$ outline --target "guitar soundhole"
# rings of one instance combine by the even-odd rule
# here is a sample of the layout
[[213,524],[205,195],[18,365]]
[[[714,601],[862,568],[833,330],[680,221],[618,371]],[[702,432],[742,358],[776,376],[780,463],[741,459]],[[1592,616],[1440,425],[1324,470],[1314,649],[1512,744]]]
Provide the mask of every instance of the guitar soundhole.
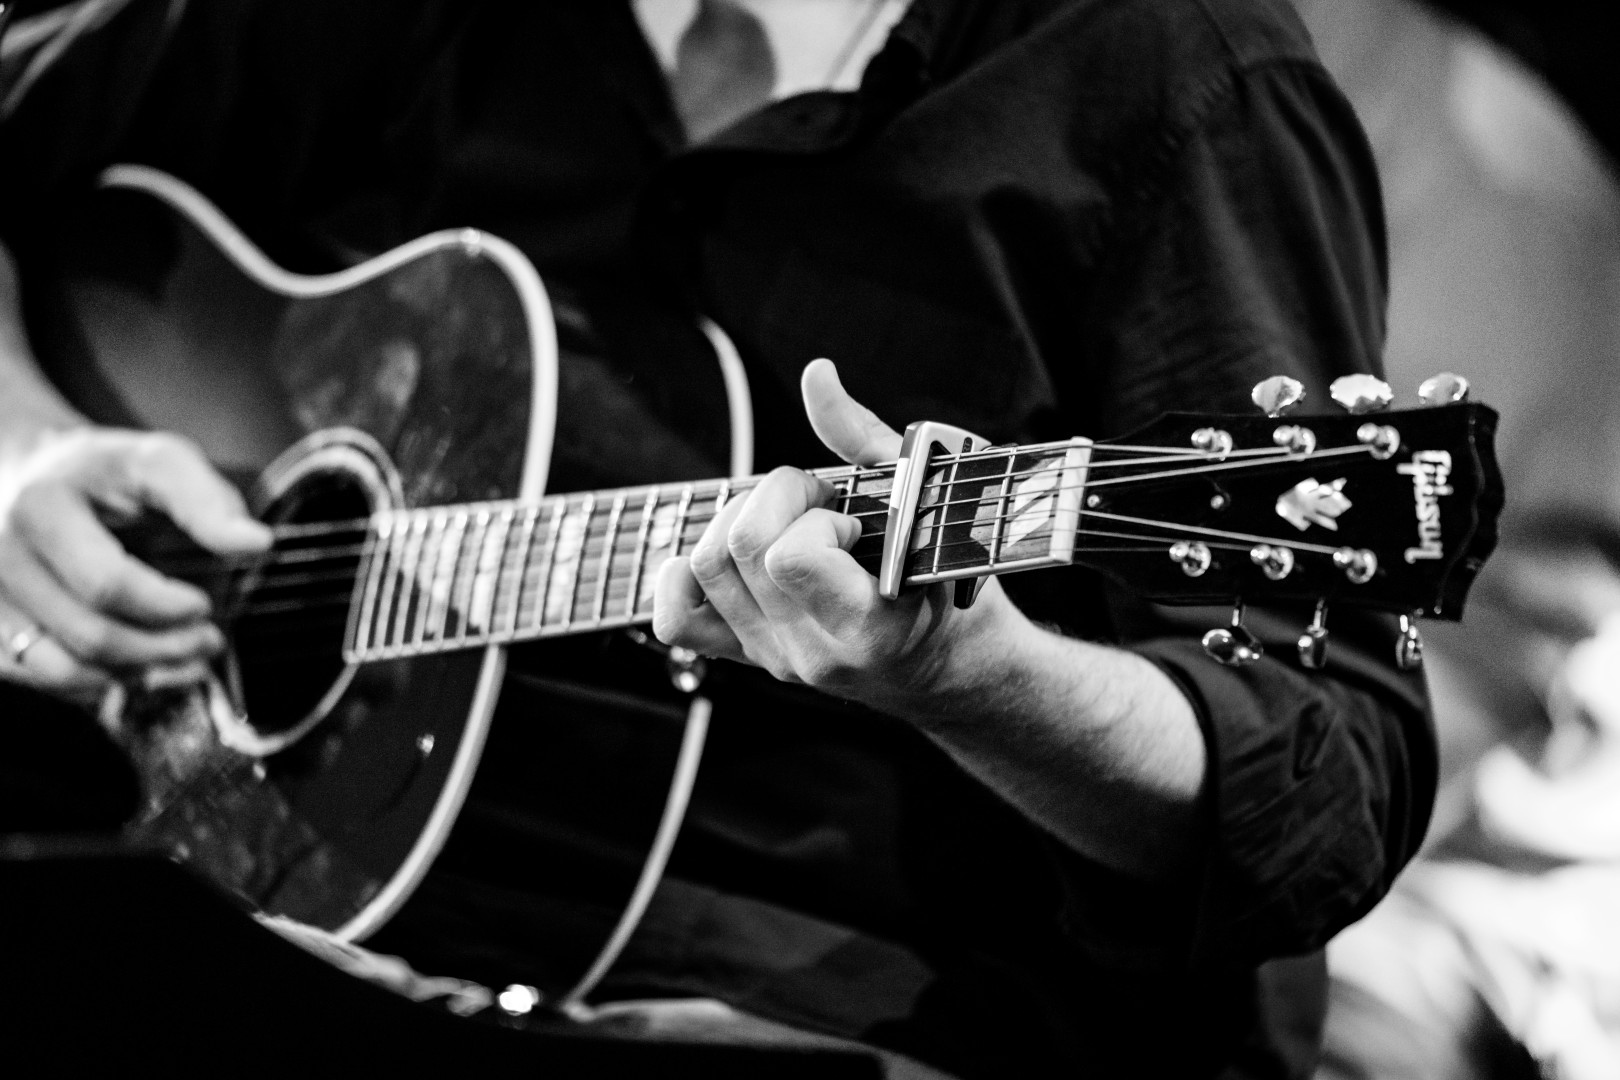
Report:
[[341,649],[372,506],[366,485],[355,474],[339,469],[319,469],[302,475],[270,503],[263,519],[277,527],[278,537],[267,564],[240,579],[231,631],[235,654],[236,691],[253,729],[267,738],[290,734],[307,721],[319,719],[348,675]]

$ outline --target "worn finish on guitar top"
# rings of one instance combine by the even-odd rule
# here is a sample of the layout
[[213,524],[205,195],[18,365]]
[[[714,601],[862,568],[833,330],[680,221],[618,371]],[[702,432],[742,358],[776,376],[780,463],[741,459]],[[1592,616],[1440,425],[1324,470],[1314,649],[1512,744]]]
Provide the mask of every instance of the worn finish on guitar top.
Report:
[[[273,294],[245,276],[202,234],[140,193],[105,191],[54,253],[59,288],[36,311],[37,335],[59,382],[99,421],[174,430],[189,435],[234,476],[255,476],[292,442],[320,428],[354,428],[374,438],[392,459],[407,508],[517,496],[529,437],[532,344],[521,300],[503,267],[474,247],[446,245],[335,295],[294,299]],[[438,799],[468,722],[486,652],[482,650],[364,665],[324,722],[288,749],[261,759],[221,744],[201,692],[131,701],[117,729],[146,781],[147,811],[131,828],[138,839],[163,844],[257,908],[332,929],[346,925],[401,868]],[[326,655],[274,657],[258,671],[260,682],[308,664],[341,666],[336,638],[311,632],[310,643],[330,641]],[[344,612],[311,598],[291,605],[289,628]],[[256,696],[273,702],[274,686]]]

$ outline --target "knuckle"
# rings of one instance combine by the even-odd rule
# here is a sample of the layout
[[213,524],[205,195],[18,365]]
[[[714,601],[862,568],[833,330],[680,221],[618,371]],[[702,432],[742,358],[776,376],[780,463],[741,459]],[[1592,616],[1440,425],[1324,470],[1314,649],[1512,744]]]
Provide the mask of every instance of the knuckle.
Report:
[[123,635],[111,624],[97,619],[78,624],[62,633],[63,644],[81,660],[100,667],[109,667],[121,663],[125,658]]
[[806,682],[797,665],[793,664],[787,657],[778,654],[767,658],[762,658],[755,661],[758,665],[766,670],[772,677],[781,682],[794,684],[802,684]]
[[5,516],[7,527],[25,533],[38,528],[43,523],[50,519],[53,513],[53,485],[48,481],[38,477],[28,479],[19,485],[10,499]]
[[734,523],[726,538],[727,547],[733,560],[739,564],[752,567],[760,565],[770,548],[772,537],[767,535],[751,520],[744,518]]
[[689,645],[688,634],[688,621],[676,613],[660,606],[655,609],[652,622],[652,630],[655,637],[666,645],[677,646]]
[[120,561],[100,565],[80,567],[73,571],[73,588],[92,609],[105,611],[114,608],[127,598],[126,581]]
[[785,587],[791,587],[803,584],[814,576],[815,570],[814,561],[801,549],[778,543],[774,545],[766,552],[763,563],[766,573],[772,581]]
[[689,566],[694,577],[701,583],[714,581],[720,578],[731,569],[732,557],[727,545],[719,542],[709,536],[705,536],[691,553]]

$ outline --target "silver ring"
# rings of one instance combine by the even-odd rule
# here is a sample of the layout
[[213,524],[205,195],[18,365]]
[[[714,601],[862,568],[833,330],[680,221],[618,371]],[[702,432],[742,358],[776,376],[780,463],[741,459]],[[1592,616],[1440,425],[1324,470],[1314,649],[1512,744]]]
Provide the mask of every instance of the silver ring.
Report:
[[26,654],[40,639],[42,634],[37,624],[25,628],[16,632],[10,636],[7,642],[7,647],[14,663],[19,666],[25,663]]

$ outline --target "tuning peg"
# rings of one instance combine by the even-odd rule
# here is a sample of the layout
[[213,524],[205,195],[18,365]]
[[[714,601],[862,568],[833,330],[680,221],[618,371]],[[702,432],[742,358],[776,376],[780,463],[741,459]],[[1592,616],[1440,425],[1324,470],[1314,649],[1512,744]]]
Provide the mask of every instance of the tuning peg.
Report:
[[1425,406],[1436,406],[1461,402],[1467,399],[1470,389],[1470,384],[1466,378],[1452,373],[1441,373],[1428,378],[1420,386],[1417,394]]
[[1301,665],[1307,669],[1320,670],[1325,666],[1328,644],[1328,633],[1326,626],[1327,602],[1323,600],[1318,602],[1312,622],[1297,641],[1297,652]]
[[1202,645],[1207,654],[1221,664],[1234,667],[1246,666],[1255,662],[1264,654],[1263,644],[1242,623],[1244,608],[1241,601],[1234,606],[1231,627],[1213,629],[1203,636]]
[[1252,401],[1270,417],[1280,417],[1303,401],[1306,395],[1303,385],[1295,378],[1279,375],[1270,377],[1255,385],[1251,394]]
[[1330,386],[1330,395],[1335,401],[1352,414],[1361,414],[1386,409],[1393,400],[1393,392],[1388,383],[1371,375],[1357,374],[1339,377]]
[[1400,635],[1396,645],[1396,661],[1399,668],[1405,671],[1412,671],[1421,668],[1423,660],[1423,644],[1413,616],[1403,613],[1400,617]]

